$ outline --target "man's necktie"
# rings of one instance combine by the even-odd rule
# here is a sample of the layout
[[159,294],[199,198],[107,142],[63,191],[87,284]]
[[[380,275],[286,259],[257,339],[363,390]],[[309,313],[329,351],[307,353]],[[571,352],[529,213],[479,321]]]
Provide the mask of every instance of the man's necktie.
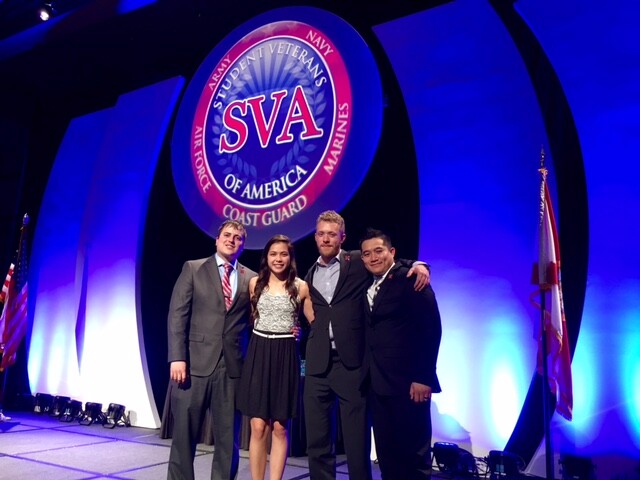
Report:
[[367,297],[370,309],[371,308],[372,308],[374,301],[375,297],[377,294],[380,287],[380,284],[382,280],[382,277],[375,277],[374,281],[367,291]]
[[225,302],[226,309],[229,310],[233,299],[232,296],[232,290],[230,280],[230,275],[233,268],[231,265],[226,263],[224,266],[225,272],[222,279],[222,286]]

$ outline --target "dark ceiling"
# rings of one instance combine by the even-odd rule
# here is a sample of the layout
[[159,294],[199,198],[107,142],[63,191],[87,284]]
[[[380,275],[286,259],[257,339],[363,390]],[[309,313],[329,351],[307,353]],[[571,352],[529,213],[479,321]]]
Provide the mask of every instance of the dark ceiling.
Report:
[[85,4],[89,3],[90,0],[0,0],[0,39],[4,39],[33,27],[41,23],[40,14],[41,10],[47,10],[54,15],[62,15],[77,9]]
[[[372,26],[444,3],[440,0],[382,2],[366,4],[348,1],[320,1],[220,2],[209,0],[160,0],[125,15],[118,14],[119,2],[115,0],[60,0],[54,4],[71,10],[53,26],[37,25],[0,41],[0,62],[2,95],[22,94],[31,98],[83,105],[79,111],[110,105],[119,94],[178,75],[189,78],[211,49],[230,31],[253,16],[274,8],[301,4],[323,8],[338,14],[360,31],[365,38],[370,35]],[[3,11],[0,32],[7,33],[11,19],[28,18],[34,23],[33,16],[39,2],[4,0],[0,5]],[[21,52],[31,40],[41,35],[46,28],[46,34],[34,47]]]

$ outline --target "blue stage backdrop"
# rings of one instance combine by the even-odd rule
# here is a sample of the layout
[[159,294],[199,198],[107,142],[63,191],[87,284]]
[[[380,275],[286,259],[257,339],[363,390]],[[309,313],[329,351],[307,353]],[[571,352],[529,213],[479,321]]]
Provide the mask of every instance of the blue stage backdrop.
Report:
[[31,391],[66,395],[83,402],[116,403],[125,405],[131,411],[133,425],[155,428],[161,426],[149,378],[140,311],[142,248],[149,195],[164,136],[184,82],[182,78],[175,78],[122,96],[114,107],[75,119],[67,131],[50,177],[40,213],[34,241],[30,279],[31,288],[30,303],[33,314],[28,366]]
[[[555,189],[564,264],[565,304],[568,313],[585,311],[570,323],[572,338],[578,337],[573,363],[574,419],[570,423],[556,415],[552,422],[552,439],[556,452],[596,457],[639,457],[640,429],[640,265],[638,216],[640,168],[638,164],[640,94],[637,87],[640,69],[640,45],[632,27],[640,20],[640,9],[635,2],[560,2],[516,1],[516,13],[523,21],[516,31],[509,31],[495,10],[483,2],[458,1],[374,28],[391,60],[407,103],[416,146],[420,176],[420,256],[433,262],[433,279],[445,326],[438,372],[443,380],[443,393],[436,398],[435,437],[461,444],[479,454],[506,446],[523,408],[535,366],[534,322],[540,317],[528,300],[535,287],[529,284],[532,261],[536,259],[538,153],[542,144],[547,150],[547,165],[556,171],[549,184]],[[529,28],[559,81],[559,99],[540,91],[539,69],[532,66],[518,34]],[[563,95],[570,111],[564,126],[556,114]],[[609,458],[600,470],[608,478],[616,473],[616,463]],[[571,122],[575,122],[579,148],[568,148],[572,135]],[[579,266],[573,261],[582,249],[588,254]],[[581,179],[585,177],[587,198],[583,197]],[[587,269],[586,278],[575,273]]]
[[[531,270],[536,258],[540,151],[544,148],[560,233],[566,313],[572,346],[574,397],[573,421],[552,417],[552,439],[556,452],[593,457],[605,478],[634,471],[640,461],[640,233],[637,219],[640,206],[640,89],[639,5],[632,0],[586,1],[519,0],[515,2],[459,0],[373,26],[379,64],[389,62],[403,95],[418,162],[402,182],[395,182],[399,161],[393,148],[394,122],[388,105],[384,113],[380,146],[371,167],[335,184],[354,199],[321,199],[313,209],[342,208],[351,217],[396,229],[399,242],[419,225],[419,258],[432,263],[432,279],[443,318],[443,339],[438,366],[443,389],[433,403],[434,441],[451,441],[479,456],[511,446],[530,461],[529,472],[542,473],[536,450],[542,440],[542,422],[534,413],[541,403],[535,366],[537,344],[533,334],[540,315],[531,304]],[[176,252],[192,247],[177,236],[159,239],[146,223],[149,197],[159,201],[148,210],[164,208],[172,195],[150,189],[163,143],[170,135],[170,118],[176,112],[183,79],[175,78],[121,96],[115,107],[79,117],[71,123],[57,157],[36,226],[30,282],[33,329],[30,339],[29,372],[32,390],[60,394],[84,391],[88,400],[118,401],[138,411],[140,425],[157,426],[158,418],[150,388],[140,318],[142,240],[145,234],[165,256],[155,268],[182,263]],[[366,169],[379,134],[378,102],[370,120],[373,140],[367,146],[362,168]],[[151,299],[160,315],[150,327],[155,336],[164,325],[168,295]],[[404,216],[416,183],[419,206],[417,219]],[[134,374],[128,382],[106,370],[114,360],[126,362],[113,369]],[[372,172],[386,171],[381,188],[368,190]],[[296,242],[315,253],[312,238]],[[127,355],[114,355],[116,336]],[[293,233],[304,236],[311,217]],[[380,100],[377,80],[371,92]],[[181,250],[170,248],[171,242],[183,244]],[[113,397],[117,387],[124,387],[120,397]],[[166,213],[153,213],[153,221]]]

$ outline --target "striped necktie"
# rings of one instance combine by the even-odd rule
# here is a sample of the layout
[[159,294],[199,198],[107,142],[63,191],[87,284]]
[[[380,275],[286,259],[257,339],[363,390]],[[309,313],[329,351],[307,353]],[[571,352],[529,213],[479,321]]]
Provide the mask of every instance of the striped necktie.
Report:
[[233,299],[232,296],[232,290],[230,282],[230,275],[233,268],[230,264],[226,263],[224,265],[225,272],[222,278],[222,286],[225,302],[226,310],[229,310]]

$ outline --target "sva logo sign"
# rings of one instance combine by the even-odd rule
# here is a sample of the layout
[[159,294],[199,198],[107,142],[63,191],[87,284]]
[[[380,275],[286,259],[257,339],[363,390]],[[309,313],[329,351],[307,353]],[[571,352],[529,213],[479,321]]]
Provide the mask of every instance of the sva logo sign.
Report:
[[239,220],[251,231],[246,248],[260,248],[274,233],[286,233],[295,240],[313,228],[315,216],[326,208],[341,208],[355,191],[369,166],[379,137],[382,105],[379,77],[373,58],[365,43],[349,25],[334,15],[312,8],[279,9],[256,18],[238,29],[211,53],[189,85],[178,115],[173,143],[173,170],[179,195],[189,214],[202,229],[213,235],[222,219]]
[[[278,118],[283,100],[288,96],[288,89],[271,93],[272,107],[268,122],[266,121],[263,106],[266,99],[266,95],[260,95],[243,100],[236,100],[226,108],[223,115],[223,127],[236,134],[238,139],[234,145],[228,141],[227,133],[223,133],[220,138],[220,152],[227,153],[234,153],[241,149],[246,144],[248,133],[248,127],[245,117],[249,115],[256,129],[261,148],[265,149],[269,145],[275,124],[275,120]],[[298,85],[295,90],[285,118],[282,130],[275,140],[275,144],[291,143],[294,139],[291,129],[295,123],[300,123],[302,128],[298,138],[305,140],[321,137],[323,133],[317,126],[302,87]],[[234,116],[235,109],[238,116]]]

